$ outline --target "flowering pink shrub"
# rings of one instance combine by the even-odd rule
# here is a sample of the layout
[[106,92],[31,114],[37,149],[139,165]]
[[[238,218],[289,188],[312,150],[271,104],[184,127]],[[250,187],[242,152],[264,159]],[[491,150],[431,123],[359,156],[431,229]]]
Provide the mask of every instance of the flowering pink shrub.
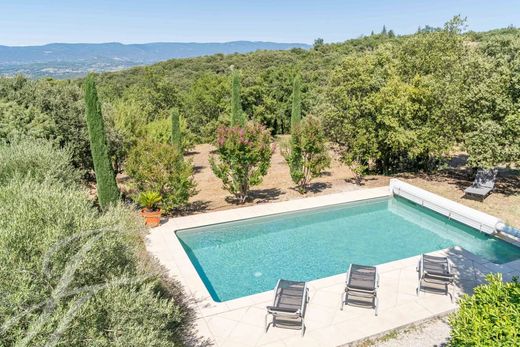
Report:
[[217,147],[217,154],[210,157],[211,170],[222,180],[224,188],[234,195],[237,200],[242,204],[246,201],[250,187],[260,184],[263,178],[267,173],[274,148],[271,145],[271,136],[264,126],[256,122],[250,121],[242,127],[238,126],[230,127],[222,126],[217,129],[216,145]]

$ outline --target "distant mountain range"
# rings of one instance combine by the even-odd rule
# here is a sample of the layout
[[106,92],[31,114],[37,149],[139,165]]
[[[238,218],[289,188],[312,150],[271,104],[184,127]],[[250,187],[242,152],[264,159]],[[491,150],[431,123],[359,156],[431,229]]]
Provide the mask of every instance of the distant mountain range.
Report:
[[76,44],[53,43],[41,46],[0,46],[0,75],[7,75],[24,74],[33,78],[46,76],[58,78],[66,78],[82,76],[91,71],[113,71],[139,65],[153,64],[157,62],[174,58],[186,58],[221,53],[225,54],[250,52],[258,50],[283,50],[295,48],[309,49],[310,45],[299,43],[287,43],[240,41],[219,43],[182,43],[178,42],[164,43],[131,44],[111,43],[89,44],[80,43]]

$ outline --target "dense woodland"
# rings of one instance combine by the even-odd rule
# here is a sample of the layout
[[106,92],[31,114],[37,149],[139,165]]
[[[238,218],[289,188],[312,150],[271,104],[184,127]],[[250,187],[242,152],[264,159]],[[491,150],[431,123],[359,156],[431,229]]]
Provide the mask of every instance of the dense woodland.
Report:
[[[520,129],[520,30],[512,28],[480,33],[461,33],[464,23],[457,17],[441,29],[427,28],[408,36],[395,36],[391,31],[334,44],[326,44],[317,39],[312,50],[263,51],[247,54],[217,55],[188,59],[172,60],[150,66],[97,75],[98,88],[108,129],[111,154],[119,171],[129,150],[145,137],[162,142],[169,140],[170,110],[175,107],[180,109],[183,125],[193,143],[213,142],[218,124],[229,122],[230,107],[231,69],[239,69],[241,76],[241,105],[246,115],[264,124],[273,135],[289,133],[290,127],[292,81],[297,74],[302,77],[302,109],[304,115],[312,114],[322,119],[329,138],[342,152],[346,161],[369,170],[386,173],[402,170],[433,169],[447,153],[456,147],[469,152],[472,166],[490,166],[518,162],[520,157],[517,139]],[[59,81],[50,79],[31,80],[19,77],[0,79],[0,137],[9,141],[20,136],[50,139],[61,146],[72,148],[75,165],[89,173],[92,168],[84,115],[82,80]]]

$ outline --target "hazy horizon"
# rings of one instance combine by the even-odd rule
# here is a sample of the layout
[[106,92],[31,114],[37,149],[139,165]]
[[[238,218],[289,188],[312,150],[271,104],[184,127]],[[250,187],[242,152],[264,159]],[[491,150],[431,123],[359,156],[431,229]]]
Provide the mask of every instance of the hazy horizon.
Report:
[[151,0],[145,3],[119,0],[108,1],[92,0],[87,3],[62,0],[47,1],[37,0],[23,0],[16,2],[1,2],[0,7],[0,31],[10,35],[0,38],[0,46],[39,46],[52,43],[109,43],[136,44],[166,42],[197,43],[221,43],[237,41],[253,41],[312,44],[315,38],[322,38],[327,42],[339,42],[369,34],[373,31],[379,32],[384,25],[398,34],[412,34],[420,26],[440,26],[455,15],[459,14],[468,18],[468,30],[479,31],[520,25],[520,2],[513,0],[499,0],[491,2],[484,0],[439,0],[434,2],[422,0],[396,0],[378,1],[330,0],[319,3],[309,0],[289,0],[282,2],[271,0],[254,0],[246,2],[235,0],[224,0],[220,1],[200,0],[191,2],[158,0]]
[[312,43],[298,42],[267,41],[263,40],[249,40],[243,39],[245,40],[219,41],[209,41],[205,42],[187,41],[171,41],[141,42],[137,43],[133,42],[129,43],[125,43],[116,41],[96,42],[50,42],[42,44],[28,45],[7,45],[0,42],[0,46],[9,47],[40,47],[57,44],[62,45],[91,45],[114,44],[121,44],[126,46],[133,45],[165,44],[225,44],[239,42],[266,43],[294,44],[301,44],[312,45]]

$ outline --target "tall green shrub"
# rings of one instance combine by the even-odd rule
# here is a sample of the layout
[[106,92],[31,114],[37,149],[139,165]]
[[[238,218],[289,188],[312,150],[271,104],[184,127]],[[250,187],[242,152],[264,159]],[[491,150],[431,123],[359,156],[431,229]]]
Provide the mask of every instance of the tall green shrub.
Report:
[[241,106],[240,91],[240,76],[238,70],[234,70],[232,74],[232,78],[231,113],[231,126],[244,126],[246,120],[245,115],[243,111]]
[[312,116],[307,116],[292,130],[289,144],[285,144],[282,149],[282,153],[288,164],[292,180],[297,186],[297,190],[302,194],[306,193],[309,185],[312,179],[320,176],[326,168],[330,166],[330,158],[326,144],[326,138],[320,120]]
[[181,153],[185,152],[182,146],[182,138],[180,122],[180,115],[178,109],[174,108],[171,113],[171,143],[174,148],[180,153]]
[[190,161],[184,160],[183,154],[178,152],[172,145],[165,143],[158,143],[146,139],[139,142],[130,152],[127,159],[125,167],[128,174],[131,178],[134,186],[138,192],[154,191],[160,193],[162,197],[162,208],[167,212],[171,212],[177,209],[181,209],[187,205],[190,197],[196,194],[196,185],[193,179],[193,167]]
[[85,90],[86,118],[90,140],[90,144],[96,177],[97,189],[97,193],[100,205],[102,209],[106,209],[109,205],[119,201],[120,193],[116,184],[115,175],[108,153],[107,142],[103,118],[101,112],[101,106],[99,102],[95,83],[93,75],[88,75],[85,81]]
[[293,133],[293,129],[296,129],[301,120],[301,80],[299,76],[294,78],[293,85],[292,100],[291,123],[291,133]]
[[459,302],[459,310],[450,316],[449,322],[452,327],[450,345],[455,346],[520,346],[520,340],[519,328],[520,324],[520,284],[517,279],[507,283],[503,282],[500,274],[493,275],[491,274],[486,277],[488,283],[475,288],[473,296],[464,295]]
[[248,197],[250,187],[261,183],[262,179],[267,173],[269,167],[272,154],[271,141],[271,137],[268,131],[261,124],[251,121],[243,127],[229,127],[221,126],[217,131],[217,156],[210,156],[210,163],[212,170],[216,176],[222,180],[224,188],[234,195],[239,203],[244,203]]

